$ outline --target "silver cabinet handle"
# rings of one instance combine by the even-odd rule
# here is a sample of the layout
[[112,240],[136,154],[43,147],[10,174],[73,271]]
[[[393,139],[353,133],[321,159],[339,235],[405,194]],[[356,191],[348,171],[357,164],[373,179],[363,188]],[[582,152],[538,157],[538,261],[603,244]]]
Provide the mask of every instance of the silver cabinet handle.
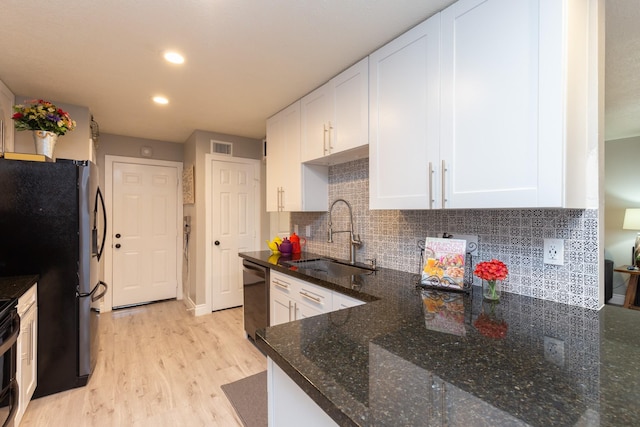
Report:
[[441,186],[442,196],[441,194],[442,206],[440,207],[444,208],[447,201],[445,194],[445,183],[446,171],[447,171],[446,167],[445,160],[442,160],[441,182]]
[[286,290],[289,290],[289,286],[288,284],[279,282],[277,279],[274,279],[273,282],[275,286]]
[[328,130],[326,124],[323,124],[323,151],[324,155],[326,155],[328,150],[327,147],[326,140],[327,142],[327,134]]
[[332,133],[333,127],[331,121],[329,121],[328,131],[329,149],[329,153],[331,153],[334,147],[332,145]]
[[432,209],[434,200],[433,199],[433,171],[432,162],[428,162],[428,194],[429,200],[428,205],[429,209]]
[[289,321],[293,320],[291,318],[291,300],[288,301],[289,306],[288,310],[289,314],[288,319]]
[[285,191],[284,187],[281,187],[281,211],[284,211],[284,197]]
[[283,211],[284,209],[284,187],[278,187],[277,196],[277,210],[279,211]]
[[312,295],[311,295],[304,291],[300,291],[300,294],[301,296],[306,298],[319,304],[323,303],[322,302],[322,300],[320,297],[316,297]]

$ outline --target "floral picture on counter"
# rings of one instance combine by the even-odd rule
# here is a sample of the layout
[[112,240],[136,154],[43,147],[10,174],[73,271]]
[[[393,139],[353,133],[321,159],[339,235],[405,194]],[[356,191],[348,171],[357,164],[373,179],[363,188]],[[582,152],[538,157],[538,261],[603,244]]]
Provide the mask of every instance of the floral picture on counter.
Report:
[[421,284],[456,289],[463,289],[464,285],[465,260],[466,256],[466,241],[458,239],[426,237],[425,248],[424,265],[421,274]]

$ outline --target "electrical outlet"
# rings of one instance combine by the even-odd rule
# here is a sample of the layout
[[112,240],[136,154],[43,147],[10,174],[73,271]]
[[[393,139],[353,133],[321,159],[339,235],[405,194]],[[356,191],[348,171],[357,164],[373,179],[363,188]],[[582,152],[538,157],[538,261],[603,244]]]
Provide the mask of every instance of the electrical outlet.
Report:
[[294,232],[295,234],[299,234],[299,229],[298,224],[294,224]]
[[311,225],[306,225],[305,228],[305,236],[307,237],[311,237]]
[[564,240],[560,239],[544,239],[544,257],[543,261],[545,264],[560,265],[564,265]]
[[564,365],[564,341],[562,340],[546,336],[544,338],[544,356],[546,360],[555,364],[558,366],[563,367]]

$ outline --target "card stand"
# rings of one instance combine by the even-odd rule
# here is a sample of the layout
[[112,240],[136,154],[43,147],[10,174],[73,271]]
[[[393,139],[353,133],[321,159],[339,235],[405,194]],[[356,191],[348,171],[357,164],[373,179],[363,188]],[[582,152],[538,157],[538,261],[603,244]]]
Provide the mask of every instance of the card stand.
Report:
[[[465,260],[465,269],[464,276],[463,285],[462,289],[457,286],[448,286],[453,283],[449,278],[441,278],[437,276],[431,276],[426,279],[426,283],[422,283],[422,277],[421,273],[415,276],[415,283],[417,287],[428,289],[439,289],[449,291],[470,293],[472,291],[473,277],[473,258],[470,252],[467,250]],[[425,263],[425,241],[419,241],[418,246],[420,250],[420,263],[417,271],[421,271]]]

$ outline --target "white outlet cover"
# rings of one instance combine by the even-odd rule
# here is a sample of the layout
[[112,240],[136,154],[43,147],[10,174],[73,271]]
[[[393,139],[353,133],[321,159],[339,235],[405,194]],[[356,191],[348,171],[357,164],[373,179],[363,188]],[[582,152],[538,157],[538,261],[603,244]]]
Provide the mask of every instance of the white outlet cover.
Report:
[[543,261],[545,264],[558,265],[564,265],[564,239],[544,239],[543,257]]

